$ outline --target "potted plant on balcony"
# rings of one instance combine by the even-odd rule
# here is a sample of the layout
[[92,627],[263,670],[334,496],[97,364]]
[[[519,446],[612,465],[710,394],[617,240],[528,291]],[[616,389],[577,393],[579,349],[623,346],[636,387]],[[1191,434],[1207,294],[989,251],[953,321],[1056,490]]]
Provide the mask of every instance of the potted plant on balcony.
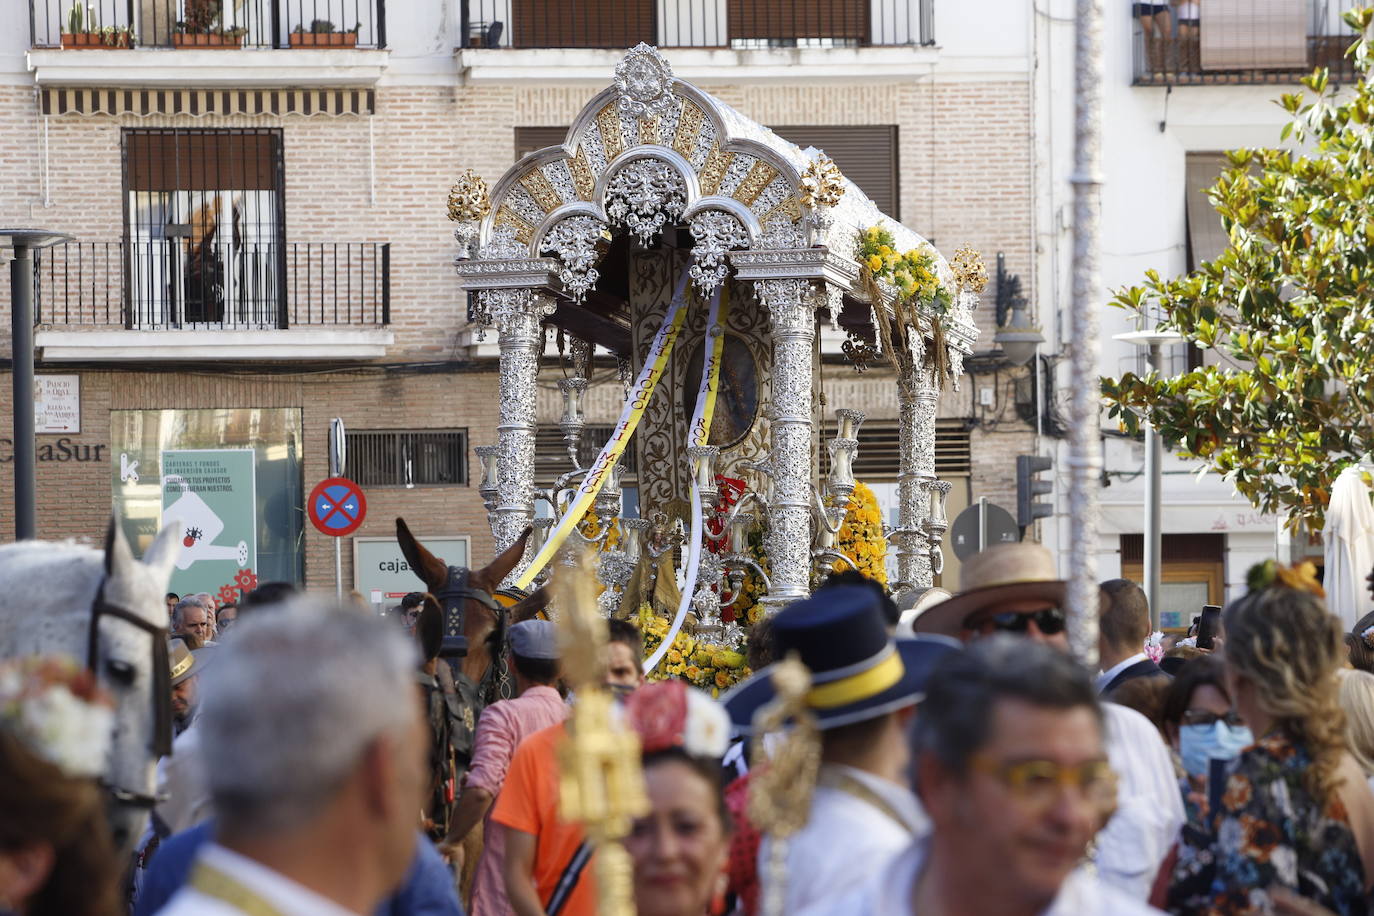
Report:
[[61,46],[66,49],[77,48],[131,48],[135,44],[132,28],[128,26],[115,26],[99,27],[94,7],[85,7],[76,1],[69,12],[66,23],[67,29],[61,33]]
[[236,49],[241,47],[242,41],[248,30],[243,27],[226,28],[222,22],[223,0],[185,0],[185,19],[176,22],[172,45],[177,48],[213,48]]
[[356,47],[360,26],[359,22],[350,30],[336,31],[334,23],[328,20],[314,19],[307,30],[303,24],[298,24],[289,36],[289,43],[291,48],[312,47]]

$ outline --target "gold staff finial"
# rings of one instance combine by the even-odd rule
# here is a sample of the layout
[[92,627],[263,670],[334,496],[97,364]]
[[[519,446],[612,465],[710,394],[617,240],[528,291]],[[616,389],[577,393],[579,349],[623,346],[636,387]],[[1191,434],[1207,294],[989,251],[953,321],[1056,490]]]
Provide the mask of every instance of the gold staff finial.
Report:
[[630,831],[632,819],[647,812],[649,805],[644,789],[639,738],[633,730],[615,725],[612,716],[613,698],[603,684],[607,627],[598,609],[591,566],[593,553],[583,550],[576,566],[559,566],[554,573],[553,590],[559,613],[564,676],[576,692],[568,739],[559,747],[560,775],[560,815],[564,821],[582,821],[589,840],[596,848],[600,916],[634,916],[633,865],[621,841]]
[[[786,879],[786,859],[788,839],[805,825],[809,817],[811,800],[820,764],[820,738],[817,723],[805,700],[811,687],[811,673],[795,653],[791,653],[776,666],[771,678],[776,692],[775,698],[756,712],[753,721],[752,753],[755,760],[769,762],[751,774],[747,807],[750,821],[770,839],[770,853],[763,878],[762,913],[766,916],[781,916],[784,907]],[[765,736],[771,732],[782,733],[789,722],[791,726],[784,741],[769,754],[764,747]]]

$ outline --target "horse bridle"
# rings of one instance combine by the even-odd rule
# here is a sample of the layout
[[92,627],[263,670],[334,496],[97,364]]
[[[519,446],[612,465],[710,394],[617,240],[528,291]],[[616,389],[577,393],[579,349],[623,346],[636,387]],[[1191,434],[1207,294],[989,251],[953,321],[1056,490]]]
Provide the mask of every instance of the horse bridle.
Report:
[[[167,627],[155,624],[127,609],[111,603],[106,599],[105,592],[108,576],[103,576],[91,607],[91,616],[88,630],[87,667],[97,679],[99,623],[102,617],[115,617],[148,633],[152,639],[152,659],[154,731],[151,749],[158,757],[170,755],[172,742],[171,725],[171,693]],[[151,809],[159,802],[156,796],[115,785],[107,779],[101,779],[101,784],[115,802],[125,805]]]
[[[464,601],[472,600],[486,607],[496,615],[498,632],[503,631],[506,623],[507,608],[498,601],[491,592],[470,586],[470,569],[466,567],[449,566],[445,585],[434,594],[444,612],[446,636],[463,636]],[[500,638],[487,671],[483,673],[478,686],[479,697],[489,693],[494,694],[498,689],[503,675],[506,649],[505,640]]]

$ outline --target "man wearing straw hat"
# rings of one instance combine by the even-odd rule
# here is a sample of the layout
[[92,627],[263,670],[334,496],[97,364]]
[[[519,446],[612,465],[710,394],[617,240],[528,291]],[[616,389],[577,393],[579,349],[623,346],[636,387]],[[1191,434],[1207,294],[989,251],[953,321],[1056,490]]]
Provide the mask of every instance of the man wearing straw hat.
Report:
[[[806,700],[821,735],[820,768],[806,825],[788,840],[784,913],[796,913],[808,904],[837,893],[879,871],[927,829],[927,821],[908,785],[907,727],[923,695],[929,673],[939,660],[958,651],[957,642],[939,637],[893,640],[876,593],[858,584],[822,588],[813,597],[788,606],[772,620],[777,659],[796,653],[810,672],[812,686]],[[721,698],[736,727],[750,730],[755,712],[775,698],[770,665]],[[770,881],[770,839],[765,839],[759,854],[760,876]]]
[[[1157,872],[1185,819],[1171,758],[1157,730],[1142,714],[1110,702],[1103,705],[1107,753],[1112,768],[1119,775],[1118,809],[1108,824],[1098,835],[1094,860],[1100,878],[1141,900],[1147,899]],[[959,594],[927,609],[914,622],[915,633],[949,635],[968,643],[1000,632],[1024,637],[1068,653],[1064,607],[1066,582],[1058,576],[1052,554],[1038,543],[1015,543],[990,547],[966,561],[961,569]]]

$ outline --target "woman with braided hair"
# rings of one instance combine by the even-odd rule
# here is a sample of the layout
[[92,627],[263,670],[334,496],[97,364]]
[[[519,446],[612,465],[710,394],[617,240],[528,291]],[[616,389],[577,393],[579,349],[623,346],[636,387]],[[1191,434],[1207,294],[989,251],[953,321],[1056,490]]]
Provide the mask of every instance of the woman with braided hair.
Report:
[[1271,911],[1270,891],[1285,888],[1338,914],[1370,913],[1370,890],[1374,877],[1374,796],[1347,746],[1336,672],[1346,657],[1339,620],[1327,611],[1309,564],[1295,569],[1278,568],[1271,561],[1250,571],[1250,592],[1224,611],[1226,680],[1236,708],[1257,739],[1229,765],[1220,784],[1212,783],[1200,814],[1184,828],[1167,900],[1171,913],[1234,914]]

